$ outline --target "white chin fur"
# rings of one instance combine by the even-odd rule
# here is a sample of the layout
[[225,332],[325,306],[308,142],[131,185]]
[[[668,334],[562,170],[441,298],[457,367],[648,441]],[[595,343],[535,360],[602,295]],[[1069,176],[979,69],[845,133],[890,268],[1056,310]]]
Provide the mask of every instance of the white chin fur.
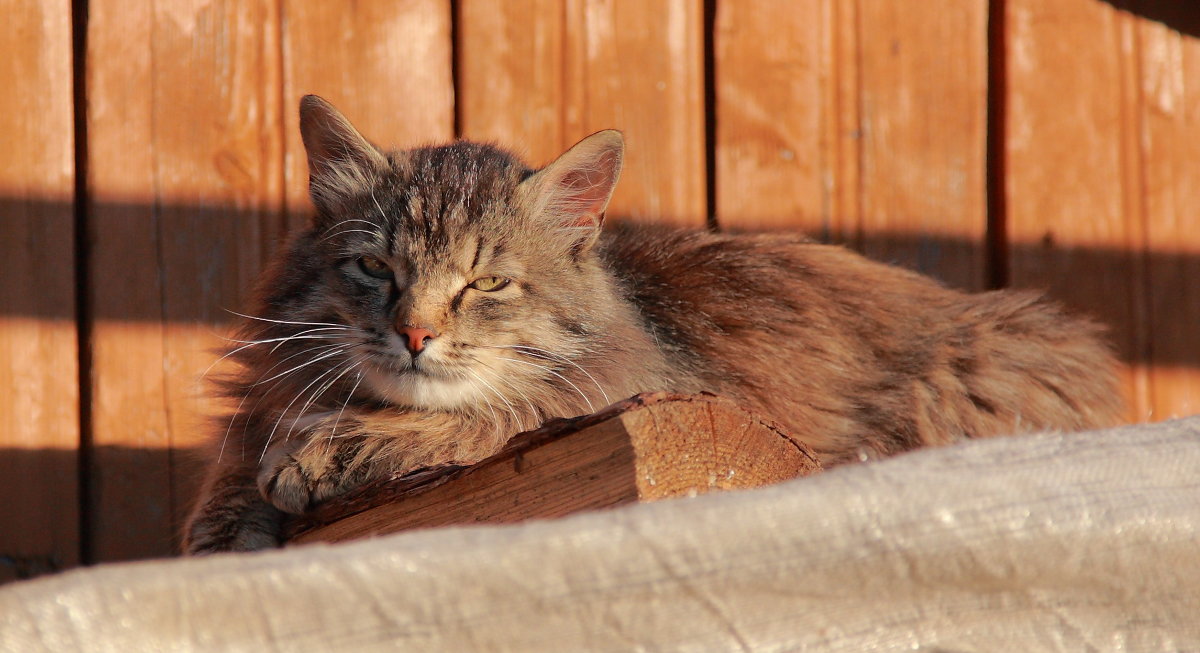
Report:
[[407,373],[400,375],[379,370],[371,366],[364,366],[363,384],[378,397],[390,403],[432,409],[453,410],[468,405],[473,405],[479,401],[479,389],[467,379],[451,379]]

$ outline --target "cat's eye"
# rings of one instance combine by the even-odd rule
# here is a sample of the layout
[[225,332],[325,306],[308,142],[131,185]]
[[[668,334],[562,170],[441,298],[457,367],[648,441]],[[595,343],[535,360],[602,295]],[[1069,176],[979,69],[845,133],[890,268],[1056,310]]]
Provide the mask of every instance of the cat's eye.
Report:
[[358,259],[359,268],[366,274],[372,277],[383,279],[392,277],[393,273],[389,265],[376,257],[365,256]]
[[488,277],[483,277],[474,281],[469,284],[471,288],[485,292],[492,292],[500,290],[509,284],[510,280],[506,278],[497,276],[492,276]]

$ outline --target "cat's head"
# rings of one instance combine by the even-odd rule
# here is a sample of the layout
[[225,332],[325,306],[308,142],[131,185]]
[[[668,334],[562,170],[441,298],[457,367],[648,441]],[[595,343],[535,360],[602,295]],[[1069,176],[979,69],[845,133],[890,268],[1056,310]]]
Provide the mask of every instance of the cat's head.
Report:
[[592,254],[621,165],[624,139],[612,129],[588,136],[542,170],[531,170],[510,153],[493,146],[467,142],[386,152],[369,143],[330,103],[311,95],[301,101],[300,126],[308,159],[311,195],[316,209],[313,225],[295,244],[275,279],[278,287],[265,289],[277,317],[300,323],[290,328],[340,345],[324,364],[313,367],[330,376],[315,383],[335,389],[353,380],[376,399],[401,405],[450,411],[480,405],[522,407],[529,403],[543,404],[546,393],[561,392],[580,404],[598,401],[604,390],[579,363],[611,337],[607,323],[615,301],[609,279]]

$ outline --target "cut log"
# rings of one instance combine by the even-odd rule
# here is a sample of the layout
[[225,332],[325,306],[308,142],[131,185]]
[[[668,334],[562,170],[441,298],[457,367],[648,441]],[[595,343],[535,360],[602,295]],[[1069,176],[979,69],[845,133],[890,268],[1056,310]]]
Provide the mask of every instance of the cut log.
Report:
[[549,518],[636,502],[695,495],[717,490],[759,487],[819,471],[821,466],[811,450],[772,422],[712,394],[686,395],[647,393],[624,400],[594,414],[550,422],[541,428],[515,436],[501,453],[474,465],[423,470],[397,479],[376,482],[321,505],[287,525],[287,538],[290,543],[336,542],[418,528],[477,523],[511,523],[533,518]]

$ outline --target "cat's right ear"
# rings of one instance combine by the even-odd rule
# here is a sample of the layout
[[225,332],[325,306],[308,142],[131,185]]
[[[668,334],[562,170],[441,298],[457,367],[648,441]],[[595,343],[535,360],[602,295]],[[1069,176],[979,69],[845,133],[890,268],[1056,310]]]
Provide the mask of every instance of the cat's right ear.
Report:
[[573,249],[583,251],[590,247],[598,237],[606,209],[620,175],[625,142],[620,131],[604,130],[586,137],[550,164],[522,182],[521,188],[526,198],[527,210],[555,233],[564,235],[571,240]]
[[311,196],[316,207],[325,212],[337,214],[349,199],[369,192],[387,166],[387,159],[381,151],[365,139],[333,105],[317,95],[305,95],[300,102],[300,131],[307,155]]

